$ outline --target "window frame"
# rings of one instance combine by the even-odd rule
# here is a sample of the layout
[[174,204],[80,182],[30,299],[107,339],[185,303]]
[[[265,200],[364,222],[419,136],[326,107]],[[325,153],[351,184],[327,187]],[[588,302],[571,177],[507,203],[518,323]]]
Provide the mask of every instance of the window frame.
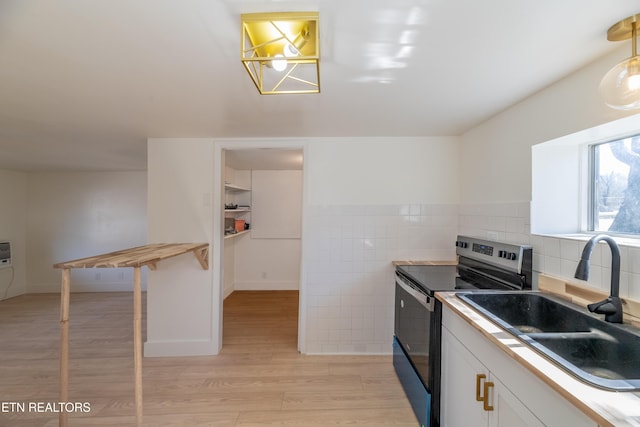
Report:
[[617,142],[633,137],[640,136],[640,130],[636,130],[627,134],[613,138],[609,138],[603,141],[591,142],[587,143],[587,174],[586,178],[588,182],[586,186],[587,192],[586,198],[587,202],[586,207],[586,227],[583,227],[582,233],[594,235],[604,233],[614,236],[619,236],[625,238],[640,240],[640,233],[628,233],[604,230],[596,230],[596,221],[598,217],[598,195],[596,194],[599,168],[599,158],[596,154],[596,147]]
[[596,233],[595,223],[597,216],[597,209],[598,199],[596,194],[597,188],[597,172],[599,168],[599,160],[596,154],[596,149],[600,144],[604,144],[609,142],[601,142],[597,143],[592,143],[588,144],[588,154],[587,158],[588,163],[587,168],[588,168],[587,179],[587,213],[586,211],[587,221],[585,233]]

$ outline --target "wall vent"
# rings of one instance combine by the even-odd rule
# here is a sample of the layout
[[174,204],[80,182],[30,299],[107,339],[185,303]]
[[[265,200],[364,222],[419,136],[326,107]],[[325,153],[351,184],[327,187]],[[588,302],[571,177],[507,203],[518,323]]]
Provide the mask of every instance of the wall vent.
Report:
[[11,258],[11,242],[7,241],[0,241],[0,268],[8,267],[11,266],[12,261]]

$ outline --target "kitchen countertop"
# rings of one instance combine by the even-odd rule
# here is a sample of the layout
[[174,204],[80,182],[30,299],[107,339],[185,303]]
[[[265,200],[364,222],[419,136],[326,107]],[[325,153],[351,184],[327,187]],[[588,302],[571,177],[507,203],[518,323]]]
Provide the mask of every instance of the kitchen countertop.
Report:
[[[621,392],[602,390],[583,383],[557,366],[552,362],[526,345],[513,346],[514,336],[508,333],[472,308],[457,297],[455,292],[438,292],[435,297],[439,300],[485,336],[499,348],[556,391],[602,427],[640,426],[640,392]],[[507,345],[506,340],[511,341],[511,345]]]

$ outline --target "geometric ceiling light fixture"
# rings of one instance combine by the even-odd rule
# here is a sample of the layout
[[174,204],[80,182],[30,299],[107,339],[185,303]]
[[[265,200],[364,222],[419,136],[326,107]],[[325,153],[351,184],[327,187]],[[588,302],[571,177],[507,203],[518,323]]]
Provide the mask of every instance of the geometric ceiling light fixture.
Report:
[[254,13],[241,15],[241,61],[261,94],[320,93],[319,68],[319,29],[317,12],[285,12],[283,13]]
[[638,14],[627,18],[613,25],[607,32],[607,39],[610,41],[618,41],[632,38],[632,56],[629,58],[619,63],[606,73],[600,84],[600,93],[607,105],[615,109],[624,110],[630,110],[640,108],[640,58],[637,52],[637,34],[640,18],[640,14]]

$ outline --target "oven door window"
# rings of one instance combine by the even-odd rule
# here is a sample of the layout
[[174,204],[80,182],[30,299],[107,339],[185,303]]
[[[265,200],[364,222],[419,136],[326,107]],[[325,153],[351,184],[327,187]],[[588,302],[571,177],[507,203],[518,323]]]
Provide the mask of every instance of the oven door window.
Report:
[[426,388],[429,382],[429,355],[430,325],[431,320],[430,317],[433,312],[416,300],[411,294],[406,291],[398,284],[396,284],[395,313],[395,325],[394,330],[396,337],[409,357]]

